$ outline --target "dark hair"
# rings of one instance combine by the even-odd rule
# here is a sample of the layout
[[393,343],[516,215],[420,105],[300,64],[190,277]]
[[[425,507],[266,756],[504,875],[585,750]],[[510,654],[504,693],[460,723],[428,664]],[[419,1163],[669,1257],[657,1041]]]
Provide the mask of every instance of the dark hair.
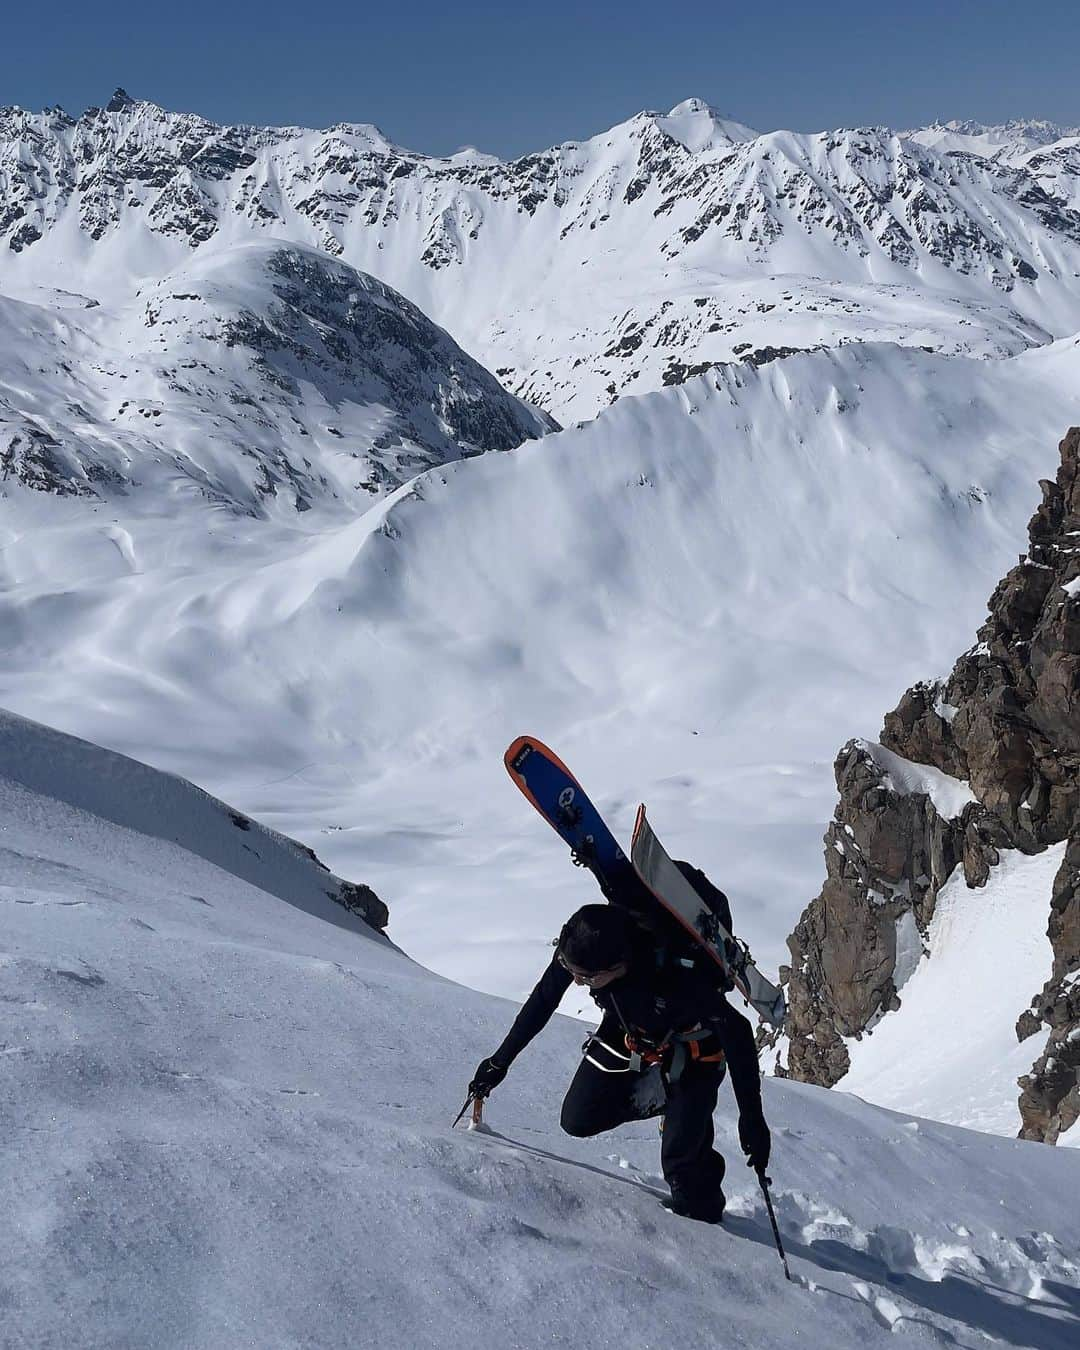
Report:
[[562,929],[557,945],[558,954],[579,969],[588,972],[608,970],[630,957],[632,945],[632,919],[623,909],[610,904],[591,904],[583,907],[573,914]]

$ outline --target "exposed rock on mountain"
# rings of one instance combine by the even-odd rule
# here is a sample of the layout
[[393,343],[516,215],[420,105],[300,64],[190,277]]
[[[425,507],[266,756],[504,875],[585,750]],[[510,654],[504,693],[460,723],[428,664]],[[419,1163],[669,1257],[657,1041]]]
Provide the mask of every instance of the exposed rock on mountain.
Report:
[[221,127],[192,114],[174,114],[118,91],[106,106],[73,118],[58,108],[35,115],[13,107],[0,112],[0,285],[79,285],[98,295],[135,276],[157,278],[198,249],[256,235],[288,237],[348,261],[406,293],[518,393],[565,419],[589,417],[617,396],[660,388],[678,367],[691,370],[738,356],[739,349],[806,348],[854,340],[891,340],[951,353],[1001,357],[1080,329],[1080,142],[1064,129],[953,129],[902,134],[879,128],[760,135],[691,99],[663,115],[646,111],[600,135],[505,162],[472,150],[437,159],[396,147],[374,126],[343,124],[327,129]]
[[301,246],[267,242],[200,254],[118,310],[101,307],[49,315],[35,306],[0,301],[21,342],[0,348],[0,480],[62,495],[102,496],[166,479],[247,515],[274,509],[303,510],[318,500],[369,500],[425,468],[488,450],[509,449],[554,427],[552,420],[520,403],[402,295],[345,264]]
[[[1072,429],[1061,444],[1061,465],[1055,482],[1042,481],[1043,500],[1030,523],[1030,549],[996,588],[977,645],[962,656],[945,682],[915,686],[886,718],[880,747],[852,741],[835,764],[840,803],[826,836],[827,881],[791,936],[789,1073],[828,1086],[841,1080],[849,1067],[849,1040],[870,1031],[879,1018],[902,1007],[902,979],[912,971],[910,944],[926,933],[941,887],[958,865],[969,887],[983,887],[1005,848],[1033,854],[1067,839],[1068,844],[1051,898],[1048,931],[1054,965],[1026,1011],[1017,1005],[1019,1040],[1049,1032],[1030,1073],[1021,1079],[1020,1111],[1023,1137],[1053,1142],[1080,1117],[1080,428]],[[1001,997],[1008,997],[1009,952],[1003,950]]]

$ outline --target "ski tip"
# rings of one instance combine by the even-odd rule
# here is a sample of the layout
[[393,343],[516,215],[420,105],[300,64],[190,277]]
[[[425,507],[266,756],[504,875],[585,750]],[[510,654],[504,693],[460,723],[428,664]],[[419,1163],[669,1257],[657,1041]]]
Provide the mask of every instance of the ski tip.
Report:
[[579,783],[568,767],[553,750],[535,736],[521,735],[511,742],[503,756],[504,763],[511,776],[521,784],[522,775],[521,771],[526,760],[531,754],[536,753],[558,769],[573,783],[580,787]]
[[530,749],[539,744],[534,738],[523,735],[515,738],[506,749],[503,756],[504,763],[508,769],[512,769],[514,763],[526,749]]
[[561,764],[554,752],[544,743],[536,737],[531,735],[519,735],[509,745],[503,755],[504,765],[513,772],[518,764],[530,753],[535,752],[556,763]]

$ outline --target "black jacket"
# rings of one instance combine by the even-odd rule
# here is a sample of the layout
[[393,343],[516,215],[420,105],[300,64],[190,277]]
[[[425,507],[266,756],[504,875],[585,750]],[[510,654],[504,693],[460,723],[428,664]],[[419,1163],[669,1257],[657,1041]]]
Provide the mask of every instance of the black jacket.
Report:
[[[590,994],[607,1019],[612,1019],[640,1040],[659,1046],[671,1035],[703,1024],[710,1027],[725,1055],[740,1113],[748,1117],[762,1114],[759,1068],[752,1029],[746,1018],[732,1008],[718,986],[716,966],[703,951],[690,967],[680,962],[679,955],[656,947],[652,936],[643,932],[633,952],[627,974]],[[573,980],[569,972],[560,964],[556,954],[523,1006],[503,1042],[491,1058],[498,1065],[507,1069],[517,1055],[547,1024]]]

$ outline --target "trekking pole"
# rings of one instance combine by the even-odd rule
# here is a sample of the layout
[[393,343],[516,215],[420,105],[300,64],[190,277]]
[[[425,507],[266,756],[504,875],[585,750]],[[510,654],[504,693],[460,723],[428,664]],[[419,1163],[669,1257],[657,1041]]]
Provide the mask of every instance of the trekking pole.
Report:
[[792,1277],[789,1269],[769,1191],[771,1180],[765,1175],[764,1168],[759,1168],[756,1172],[765,1201],[777,1249],[782,1262],[786,1278],[790,1281]]

